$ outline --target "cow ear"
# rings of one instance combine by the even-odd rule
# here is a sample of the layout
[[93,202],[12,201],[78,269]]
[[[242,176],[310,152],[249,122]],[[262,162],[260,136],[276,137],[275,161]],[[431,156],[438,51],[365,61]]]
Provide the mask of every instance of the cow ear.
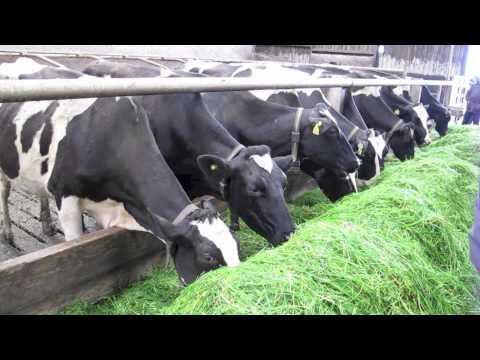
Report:
[[228,171],[228,165],[225,160],[217,156],[213,155],[201,155],[197,157],[197,163],[201,170],[204,175],[209,179],[215,182],[219,182],[223,180],[226,176]]
[[290,155],[286,155],[288,156],[277,157],[273,158],[273,159],[277,165],[282,171],[286,173],[288,170],[290,166],[293,161],[293,157]]

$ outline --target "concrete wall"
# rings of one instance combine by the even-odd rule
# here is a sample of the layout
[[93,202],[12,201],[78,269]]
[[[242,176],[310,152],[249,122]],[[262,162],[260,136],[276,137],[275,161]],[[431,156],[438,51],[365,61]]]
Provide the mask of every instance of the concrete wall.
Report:
[[0,51],[19,51],[73,53],[89,53],[103,55],[151,56],[180,57],[190,58],[191,57],[202,58],[242,60],[249,60],[253,59],[253,45],[0,45]]

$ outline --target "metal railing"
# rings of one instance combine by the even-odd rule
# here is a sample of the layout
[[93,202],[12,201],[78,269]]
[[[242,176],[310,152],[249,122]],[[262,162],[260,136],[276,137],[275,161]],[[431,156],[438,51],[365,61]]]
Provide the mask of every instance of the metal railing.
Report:
[[0,80],[0,102],[12,102],[82,98],[146,95],[180,93],[203,92],[239,91],[252,90],[318,88],[345,87],[398,86],[444,85],[452,87],[453,81],[423,80],[356,79],[333,78],[287,80],[276,80],[268,81],[251,78],[154,78],[101,78],[90,77],[77,79],[56,79]]

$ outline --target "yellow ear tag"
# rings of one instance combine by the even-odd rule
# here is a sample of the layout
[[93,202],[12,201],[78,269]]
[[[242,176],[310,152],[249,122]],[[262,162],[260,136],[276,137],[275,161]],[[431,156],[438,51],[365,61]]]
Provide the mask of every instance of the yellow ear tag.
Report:
[[218,166],[216,164],[212,164],[210,167],[211,171],[213,171],[217,170]]
[[320,120],[313,128],[312,132],[314,135],[319,136],[320,134],[320,130],[322,123]]
[[394,111],[395,115],[400,115],[400,111],[401,110],[397,109]]
[[358,151],[357,154],[360,155],[362,154],[363,150],[363,143],[359,143],[358,147]]

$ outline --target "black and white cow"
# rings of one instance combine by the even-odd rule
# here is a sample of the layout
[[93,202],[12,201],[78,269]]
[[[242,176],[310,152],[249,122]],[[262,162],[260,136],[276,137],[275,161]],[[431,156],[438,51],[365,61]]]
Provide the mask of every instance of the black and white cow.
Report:
[[[359,128],[334,109],[323,95],[321,89],[302,89],[301,91],[291,90],[272,90],[251,91],[250,93],[259,99],[274,103],[286,105],[292,107],[300,107],[313,108],[320,103],[324,105],[332,115],[354,150],[362,161],[358,173],[360,179],[369,180],[379,175],[380,169],[383,165],[381,142],[385,142],[380,138],[375,140],[376,134],[372,131]],[[293,80],[301,78],[308,78],[309,75],[294,69],[281,67],[277,64],[265,65],[208,63],[196,61],[185,64],[184,70],[193,71],[212,76],[231,76],[242,77],[253,76],[257,78],[269,80],[280,78]],[[341,190],[343,177],[339,178],[338,191],[324,190],[332,187],[328,184],[334,184],[333,179],[321,181],[330,171],[326,169],[321,172],[317,172],[316,179],[322,189],[330,199],[336,199],[355,190],[354,187],[345,187]],[[304,99],[300,99],[299,95],[305,92],[310,95],[310,99],[316,99],[309,104],[305,104]],[[214,93],[208,96],[215,97]],[[314,91],[316,96],[311,96]],[[378,155],[376,149],[380,151]],[[375,143],[375,148],[372,143]]]
[[[398,158],[403,161],[414,157],[415,133],[422,124],[420,120],[410,123],[402,120],[391,109],[381,96],[381,87],[365,87],[352,89],[351,94],[352,99],[361,116],[368,127],[384,133],[388,144]],[[305,66],[294,67],[308,74],[313,77],[338,77],[361,78],[380,78],[379,74],[370,74],[366,73],[346,67],[335,67],[324,65],[320,66],[316,66],[303,65]],[[345,97],[348,92],[339,88],[328,90],[327,97],[338,109],[342,110],[343,104]],[[317,93],[308,94],[300,95],[304,102],[310,102],[318,97]],[[418,139],[421,144],[424,140],[420,134]]]
[[[12,62],[7,62],[0,64],[0,78],[5,79],[11,79],[16,80],[26,78],[34,74],[38,74],[50,71],[58,72],[62,72],[63,70],[54,68],[50,68],[44,65],[38,63],[29,58],[21,57]],[[48,236],[53,236],[56,231],[55,227],[52,222],[49,205],[48,198],[46,193],[41,192],[39,193],[40,203],[40,221],[42,225],[42,232]],[[78,73],[74,75],[69,75],[71,71],[67,70],[63,75],[65,78],[78,77]]]
[[[272,245],[277,245],[287,240],[295,229],[284,198],[284,190],[286,186],[286,177],[284,173],[291,163],[291,156],[277,157],[272,160],[269,147],[264,145],[255,146],[246,142],[247,148],[238,141],[218,122],[212,117],[201,94],[178,94],[143,96],[139,100],[148,113],[156,141],[168,163],[191,197],[211,194],[227,201],[231,209],[233,230],[237,228],[238,216],[244,220],[246,224],[269,241]],[[178,77],[186,75],[178,72],[165,75],[158,70],[156,74],[142,66],[96,61],[90,64],[84,69],[84,73],[96,76],[127,77],[141,77],[164,76]]]
[[448,130],[448,125],[451,118],[451,115],[447,108],[440,103],[431,93],[425,85],[422,88],[420,101],[425,107],[427,111],[430,118],[434,120],[435,124],[435,129],[439,134],[441,136],[445,136]]
[[139,100],[131,97],[114,97],[0,104],[0,209],[2,213],[2,240],[11,243],[13,239],[7,201],[11,184],[19,181],[27,185],[32,192],[42,191],[50,194],[55,200],[58,209],[60,222],[67,240],[77,239],[82,233],[81,213],[84,209],[93,215],[100,226],[106,228],[116,226],[127,229],[148,232],[160,239],[165,239],[172,243],[171,252],[179,277],[183,284],[188,284],[195,280],[200,274],[223,265],[234,266],[239,263],[238,244],[215,210],[206,202],[200,208],[193,205],[166,162],[155,141],[148,117]]
[[402,97],[402,90],[398,88],[383,86],[380,91],[380,96],[398,117],[404,121],[414,124],[414,134],[417,145],[422,145],[431,143],[431,139],[429,135],[427,123],[428,121],[428,114],[423,105],[419,104],[415,105]]
[[[297,121],[298,141],[298,151],[297,158],[300,163],[300,168],[309,175],[315,178],[326,195],[330,197],[330,193],[324,189],[317,172],[322,169],[328,169],[327,173],[332,172],[342,174],[344,178],[357,170],[359,163],[352,149],[340,128],[335,115],[322,102],[315,109],[308,109],[294,108],[267,102],[259,99],[248,92],[239,92],[219,92],[202,94],[211,113],[232,135],[243,144],[250,145],[266,144],[272,149],[272,153],[277,156],[284,156],[292,152],[292,132]],[[308,161],[309,166],[305,167],[304,161]]]

